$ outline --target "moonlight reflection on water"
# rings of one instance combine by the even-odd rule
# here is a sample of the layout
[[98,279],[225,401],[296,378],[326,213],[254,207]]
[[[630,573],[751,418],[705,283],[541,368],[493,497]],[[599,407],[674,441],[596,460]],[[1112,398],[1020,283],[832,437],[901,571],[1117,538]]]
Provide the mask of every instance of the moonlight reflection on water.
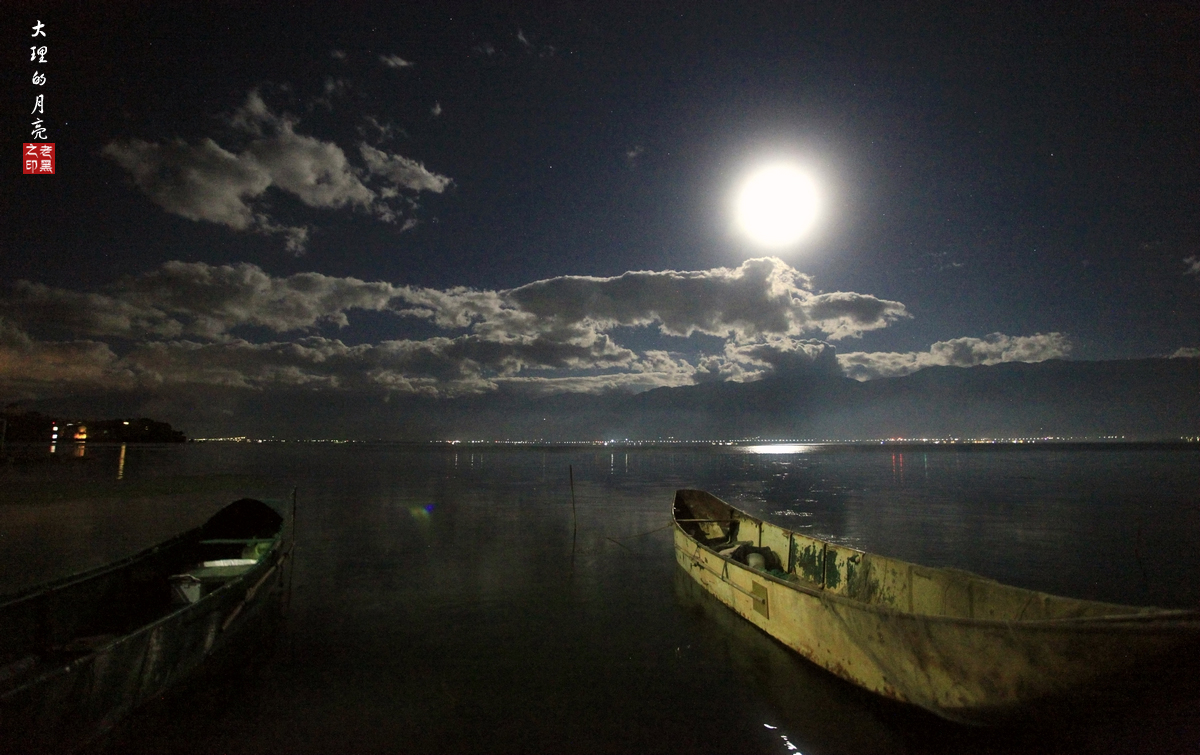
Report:
[[[704,488],[767,520],[911,561],[964,568],[1004,581],[1080,597],[1181,606],[1197,603],[1200,571],[1200,454],[1188,451],[906,451],[908,475],[899,475],[892,451],[829,448],[787,453],[634,449],[616,463],[611,452],[502,450],[462,453],[384,445],[194,444],[169,448],[127,447],[121,483],[153,487],[177,479],[257,479],[255,494],[282,497],[298,486],[297,543],[291,611],[282,635],[243,666],[186,687],[132,718],[112,742],[111,752],[531,752],[784,752],[785,739],[801,752],[1156,752],[1189,749],[1200,724],[1195,701],[1182,701],[1107,721],[1046,732],[963,729],[869,695],[808,664],[703,593],[675,565],[668,521],[673,491],[682,487]],[[98,498],[71,504],[9,503],[0,531],[7,552],[44,554],[42,569],[49,578],[71,552],[111,559],[114,536],[129,553],[161,539],[158,530],[189,527],[238,495],[216,491],[203,506],[193,498],[143,502]],[[43,474],[81,485],[117,477],[120,449],[97,447],[82,461],[5,474],[9,484]],[[574,469],[579,538],[573,543],[568,464]],[[1138,562],[1150,553],[1168,553],[1148,582]],[[0,558],[0,580],[29,566]]]

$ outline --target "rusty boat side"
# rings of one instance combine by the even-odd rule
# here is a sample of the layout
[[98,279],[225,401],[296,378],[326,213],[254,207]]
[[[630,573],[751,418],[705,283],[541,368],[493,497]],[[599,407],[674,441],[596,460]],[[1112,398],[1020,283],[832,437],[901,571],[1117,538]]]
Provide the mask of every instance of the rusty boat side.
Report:
[[1200,641],[1200,611],[1128,606],[1056,596],[1007,585],[966,571],[921,566],[809,537],[754,518],[702,490],[678,490],[674,500],[674,546],[678,564],[710,594],[797,653],[850,682],[896,701],[916,705],[956,723],[996,724],[1057,701],[1102,694],[1173,666],[1177,657],[1195,658]]

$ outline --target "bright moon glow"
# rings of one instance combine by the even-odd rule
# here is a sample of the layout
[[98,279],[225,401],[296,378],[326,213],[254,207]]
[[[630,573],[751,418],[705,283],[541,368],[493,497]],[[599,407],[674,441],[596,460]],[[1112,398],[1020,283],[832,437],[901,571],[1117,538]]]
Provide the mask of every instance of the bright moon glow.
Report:
[[799,241],[811,227],[817,214],[818,204],[816,186],[809,176],[796,168],[781,165],[763,168],[750,175],[739,191],[736,202],[736,217],[738,226],[754,242],[767,248],[782,248]]

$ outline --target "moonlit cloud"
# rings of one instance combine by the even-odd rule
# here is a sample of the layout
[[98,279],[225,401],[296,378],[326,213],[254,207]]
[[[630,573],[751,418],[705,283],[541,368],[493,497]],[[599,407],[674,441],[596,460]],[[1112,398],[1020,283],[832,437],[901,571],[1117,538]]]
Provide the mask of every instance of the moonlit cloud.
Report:
[[1189,256],[1182,261],[1188,266],[1184,273],[1200,276],[1200,257],[1194,256]]
[[[857,336],[908,315],[902,304],[850,292],[814,293],[810,279],[779,259],[750,259],[737,267],[692,271],[635,271],[612,277],[561,276],[505,290],[437,289],[313,273],[273,276],[254,264],[165,263],[157,269],[120,279],[101,291],[78,291],[18,280],[0,300],[7,361],[0,365],[0,384],[60,391],[90,387],[159,389],[190,385],[261,391],[272,387],[457,396],[506,388],[537,393],[647,389],[719,380],[750,381],[775,372],[838,375],[838,361],[828,340]],[[350,345],[320,329],[350,327],[356,312],[378,312],[394,317],[398,326],[406,319],[421,319],[442,333],[422,339],[396,339]],[[616,340],[626,328],[646,329],[669,347],[636,350]],[[720,349],[699,354],[682,340],[697,333],[721,339]],[[933,349],[946,360],[969,361],[961,344],[946,342]],[[1032,351],[1018,339],[1004,345],[987,342],[1005,354]],[[418,172],[417,177],[391,176],[395,182],[430,180]],[[275,333],[270,340],[255,343],[250,334]],[[70,371],[55,367],[66,360],[77,364]]]
[[278,333],[308,329],[322,323],[348,325],[347,312],[354,309],[381,311],[395,298],[398,289],[386,283],[369,283],[353,278],[336,278],[315,273],[303,273],[276,279],[253,264],[214,266],[203,263],[168,262],[157,270],[121,280],[104,293],[83,293],[22,281],[15,283],[12,296],[0,304],[11,316],[33,326],[51,324],[86,336],[131,338],[188,336],[219,340],[239,326],[262,326]]
[[441,194],[452,182],[450,178],[429,171],[423,164],[400,155],[389,154],[364,143],[360,145],[360,151],[370,173],[384,178],[394,188],[415,191],[428,191]]
[[832,338],[860,336],[864,331],[882,328],[896,319],[908,316],[903,304],[858,294],[847,294],[844,302],[834,294],[813,294],[809,278],[775,257],[748,260],[736,268],[718,268],[702,271],[636,271],[609,278],[567,276],[535,282],[506,292],[507,298],[523,312],[536,317],[541,327],[569,328],[592,325],[607,329],[619,326],[655,326],[666,335],[687,336],[698,333],[729,338],[745,344],[770,335],[799,335],[816,332]]
[[729,345],[726,349],[726,358],[744,367],[759,368],[768,367],[775,371],[792,373],[807,372],[826,374],[841,374],[836,355],[836,348],[829,344],[818,340],[798,340],[786,337],[775,337],[760,343],[745,345]]
[[11,322],[0,317],[0,382],[9,396],[19,398],[37,398],[49,391],[70,391],[84,389],[105,389],[126,390],[134,385],[134,377],[120,365],[120,360],[107,344],[94,341],[82,340],[51,342],[38,342]]
[[158,144],[136,139],[108,144],[102,152],[128,172],[139,189],[164,210],[191,220],[218,223],[234,230],[283,235],[290,251],[302,253],[308,240],[309,227],[282,224],[269,217],[262,205],[266,192],[272,187],[299,200],[306,207],[328,210],[348,208],[366,212],[385,222],[400,222],[412,205],[404,202],[401,194],[425,191],[442,192],[451,180],[427,170],[420,162],[362,144],[359,150],[367,164],[365,173],[351,164],[341,146],[296,132],[297,120],[273,113],[257,92],[251,92],[245,104],[228,119],[231,126],[253,138],[237,155],[208,138],[193,146],[181,140]]
[[983,338],[964,337],[935,343],[927,352],[877,352],[873,353],[857,352],[838,355],[837,359],[846,375],[859,380],[906,375],[928,366],[946,366],[965,367],[996,364],[1006,362],[1038,362],[1066,356],[1072,347],[1065,334],[1055,332],[1030,336],[1010,336],[995,332]]
[[1200,358],[1200,348],[1196,347],[1181,347],[1171,354],[1169,358]]
[[396,69],[411,67],[415,64],[402,58],[397,55],[380,55],[379,59],[387,68]]
[[254,162],[226,151],[209,138],[192,147],[179,139],[165,144],[156,144],[134,139],[123,143],[114,142],[104,148],[103,153],[131,174],[137,187],[163,209],[194,221],[206,221],[225,225],[236,230],[246,230],[257,225],[256,215],[246,201],[260,196],[272,182],[270,175]]

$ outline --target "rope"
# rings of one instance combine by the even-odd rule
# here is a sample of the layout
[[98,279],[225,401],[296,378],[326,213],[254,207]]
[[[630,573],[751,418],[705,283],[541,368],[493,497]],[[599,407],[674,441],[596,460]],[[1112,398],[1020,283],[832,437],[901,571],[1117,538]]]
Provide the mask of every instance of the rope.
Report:
[[674,522],[671,522],[659,528],[629,536],[620,540],[610,537],[605,538],[628,551],[631,550],[622,542],[635,539],[659,532],[674,526]]

